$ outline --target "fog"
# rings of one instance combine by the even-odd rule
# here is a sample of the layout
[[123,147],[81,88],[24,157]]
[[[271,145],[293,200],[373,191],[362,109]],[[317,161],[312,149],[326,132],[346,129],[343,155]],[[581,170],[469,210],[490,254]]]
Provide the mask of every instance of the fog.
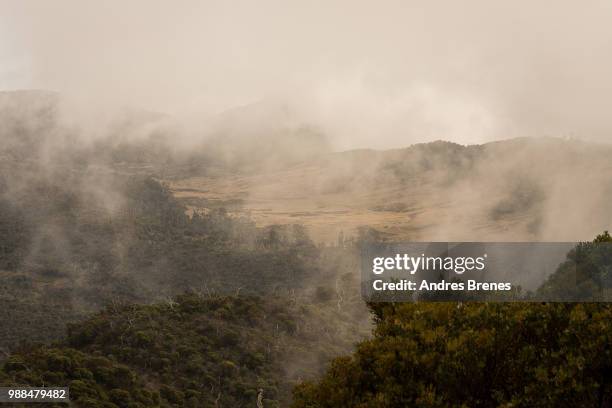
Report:
[[[236,1],[24,1],[0,0],[0,277],[32,285],[18,290],[8,285],[11,302],[6,301],[11,331],[0,332],[0,349],[21,340],[48,341],[63,337],[65,324],[110,304],[164,301],[173,310],[173,296],[188,289],[207,299],[226,294],[285,298],[291,315],[304,305],[314,306],[312,317],[300,311],[296,331],[314,339],[299,353],[279,356],[287,379],[301,381],[302,372],[314,373],[370,330],[370,319],[360,296],[358,247],[363,241],[470,241],[497,242],[590,240],[612,226],[611,123],[608,110],[612,97],[612,3],[527,2],[447,1],[326,2]],[[59,321],[48,317],[50,298],[62,305]],[[52,332],[39,329],[38,319],[55,323]],[[35,308],[22,319],[20,304]]]
[[224,111],[257,102],[272,106],[285,105],[303,122],[323,130],[337,150],[363,147],[388,148],[441,139],[462,143],[477,143],[520,136],[566,136],[602,142],[611,141],[607,108],[611,99],[612,35],[612,4],[603,0],[584,3],[561,1],[488,2],[394,1],[375,2],[344,1],[278,2],[164,1],[98,2],[65,0],[50,2],[1,0],[0,5],[0,89],[44,89],[57,91],[71,101],[71,115],[89,121],[121,106],[167,113],[186,121],[199,122]]
[[[292,5],[282,2],[135,2],[64,2],[3,1],[0,16],[0,89],[45,89],[60,97],[47,108],[39,93],[0,94],[0,108],[10,117],[26,117],[13,126],[6,119],[0,125],[3,147],[14,144],[9,155],[15,162],[29,157],[32,147],[23,141],[27,133],[40,152],[39,164],[62,162],[67,156],[93,167],[109,164],[128,173],[144,171],[164,180],[185,179],[197,202],[214,181],[190,179],[209,176],[218,168],[257,176],[238,183],[224,181],[219,192],[261,213],[262,224],[304,222],[322,213],[324,234],[335,239],[337,231],[327,226],[343,218],[335,212],[347,211],[353,231],[363,224],[383,228],[405,222],[422,229],[421,238],[474,237],[472,226],[479,219],[495,239],[587,239],[610,225],[607,208],[609,172],[604,148],[559,143],[518,149],[511,144],[466,152],[452,146],[418,153],[363,154],[353,161],[331,156],[334,166],[286,170],[289,165],[327,158],[330,151],[363,148],[387,149],[440,139],[470,145],[515,138],[549,136],[608,144],[612,141],[608,109],[612,92],[612,53],[611,4],[591,1],[588,6],[567,2],[516,2],[504,4],[481,1],[452,2],[310,2]],[[407,176],[426,174],[435,191],[430,198],[406,193],[395,200],[400,211],[391,211],[368,196],[374,188],[407,189]],[[404,163],[410,160],[440,169],[440,181],[426,169]],[[591,214],[590,221],[580,217],[558,222],[566,213]],[[257,177],[264,170],[287,172],[271,176],[272,183]],[[410,212],[413,202],[430,210],[428,216]],[[105,143],[72,143],[78,137]],[[38,110],[54,118],[40,122]],[[339,186],[337,201],[326,198]],[[272,206],[289,215],[270,215]],[[456,160],[476,163],[472,166],[453,165]],[[447,197],[453,208],[447,210],[440,197]],[[469,172],[472,177],[458,177],[457,169]],[[335,214],[330,223],[324,219],[327,210]],[[517,220],[527,212],[530,222]],[[276,200],[282,191],[287,200]],[[449,185],[448,177],[460,180]]]

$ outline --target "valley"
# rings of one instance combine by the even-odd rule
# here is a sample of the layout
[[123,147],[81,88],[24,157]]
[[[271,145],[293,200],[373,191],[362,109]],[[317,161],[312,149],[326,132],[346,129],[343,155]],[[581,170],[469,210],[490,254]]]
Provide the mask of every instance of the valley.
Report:
[[[191,210],[225,207],[232,215],[249,217],[259,226],[279,224],[300,224],[306,227],[315,241],[334,245],[340,236],[344,239],[356,238],[360,227],[374,228],[390,240],[418,241],[439,240],[482,240],[489,241],[560,240],[591,236],[597,232],[597,226],[612,221],[605,203],[612,198],[612,165],[607,158],[612,157],[612,148],[556,139],[518,139],[478,146],[463,146],[440,142],[391,151],[358,151],[329,154],[320,159],[300,163],[270,172],[177,178],[166,181],[173,194]],[[561,225],[554,220],[552,215],[569,208],[592,215],[587,222],[569,217]],[[584,193],[597,189],[594,199]]]

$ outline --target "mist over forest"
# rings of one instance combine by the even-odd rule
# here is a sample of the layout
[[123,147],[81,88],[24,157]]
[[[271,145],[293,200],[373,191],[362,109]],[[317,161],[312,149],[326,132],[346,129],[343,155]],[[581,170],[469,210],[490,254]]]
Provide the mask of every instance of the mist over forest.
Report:
[[[158,1],[8,1],[0,4],[0,387],[70,387],[70,404],[51,402],[36,406],[106,408],[191,407],[396,408],[612,407],[612,310],[605,301],[612,289],[612,146],[610,117],[612,4],[598,0],[579,6],[571,2],[397,1],[280,2]],[[545,278],[534,264],[529,299],[569,299],[573,302],[476,302],[459,294],[446,303],[434,295],[417,302],[367,302],[362,295],[362,252],[366,246],[421,242],[573,242],[563,261]]]
[[228,112],[216,119],[199,140],[171,116],[142,111],[125,111],[93,134],[65,120],[60,94],[38,90],[1,93],[0,212],[3,321],[12,322],[0,331],[4,382],[19,384],[71,383],[71,391],[81,406],[252,406],[258,398],[270,406],[289,404],[296,385],[298,407],[307,396],[305,381],[317,381],[334,358],[351,352],[356,343],[371,336],[372,320],[360,293],[359,246],[368,241],[481,240],[588,240],[610,224],[610,146],[560,138],[518,139],[468,146],[440,141],[390,150],[333,151],[324,132],[291,119],[289,112],[255,105]]

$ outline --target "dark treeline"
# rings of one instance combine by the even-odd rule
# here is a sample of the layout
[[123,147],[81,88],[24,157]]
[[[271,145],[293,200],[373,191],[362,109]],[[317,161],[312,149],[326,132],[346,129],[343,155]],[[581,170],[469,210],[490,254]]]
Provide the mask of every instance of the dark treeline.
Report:
[[368,316],[360,300],[353,247],[319,248],[301,225],[276,225],[260,228],[247,218],[233,216],[221,207],[188,211],[156,176],[234,166],[228,160],[210,162],[220,152],[202,148],[185,153],[170,148],[162,130],[147,133],[141,140],[132,135],[157,117],[129,117],[104,130],[104,135],[86,142],[76,129],[64,126],[58,119],[57,94],[36,92],[4,95],[0,118],[0,312],[3,324],[0,330],[0,381],[4,384],[69,384],[77,406],[253,406],[262,389],[266,406],[287,405],[293,384],[318,374],[330,358],[345,352],[368,330]]
[[[352,355],[353,345],[370,329],[367,308],[360,298],[357,251],[362,242],[385,240],[387,234],[363,227],[356,240],[340,238],[337,247],[318,247],[301,225],[256,226],[250,219],[233,215],[220,206],[190,211],[159,181],[181,175],[205,175],[266,168],[267,149],[257,151],[237,140],[238,150],[209,146],[183,151],[171,149],[163,126],[141,138],[130,137],[158,117],[146,115],[115,123],[104,136],[85,142],[75,130],[58,123],[55,95],[18,95],[10,109],[0,109],[0,333],[0,385],[70,386],[75,407],[254,407],[260,399],[264,407],[301,407],[605,407],[612,406],[610,344],[612,331],[610,307],[597,304],[499,304],[466,302],[368,305],[376,325],[372,338],[360,342]],[[487,181],[482,191],[501,190],[505,199],[491,201],[487,218],[495,222],[533,210],[536,216],[558,214],[546,206],[547,191],[532,172],[509,178],[502,176],[530,166],[510,162],[507,173],[490,171],[500,167],[500,157],[519,157],[532,164],[528,141],[519,140],[508,143],[466,147],[442,141],[389,152],[350,152],[322,158],[322,190],[333,194],[358,188],[369,191],[376,186],[432,185],[447,190],[461,181]],[[610,265],[610,255],[586,243],[568,255],[587,260],[574,270],[563,265],[539,291],[543,293],[574,290],[577,297],[595,287],[609,289],[609,269],[596,267],[602,259]],[[372,209],[404,212],[413,207],[398,199]],[[571,158],[598,148],[572,144],[563,157]],[[304,159],[275,151],[275,162],[289,163]],[[603,149],[595,155],[595,174],[608,157]],[[542,174],[557,174],[559,161],[546,164]],[[569,273],[580,272],[580,285],[567,285]],[[547,153],[558,142],[544,141],[535,149]],[[325,144],[315,135],[308,156]],[[544,231],[558,224],[556,218],[546,229],[543,220],[532,227]],[[465,197],[474,195],[472,189],[449,190]],[[304,137],[306,129],[298,129],[293,136]],[[286,133],[273,133],[272,142]],[[607,214],[602,207],[597,223]],[[596,241],[610,241],[606,233]],[[223,133],[212,143],[221,143]]]
[[324,305],[300,305],[281,297],[219,296],[202,296],[193,293],[182,295],[168,301],[151,305],[112,305],[83,322],[69,326],[67,338],[62,342],[46,345],[21,347],[5,361],[0,373],[0,384],[17,384],[69,386],[72,400],[79,407],[145,407],[160,406],[213,407],[222,406],[243,407],[255,406],[258,394],[262,392],[266,407],[287,406],[293,386],[305,378],[313,378],[326,361],[349,347],[342,331],[349,329],[337,319],[333,319]]
[[162,406],[252,406],[261,389],[268,407],[288,404],[293,384],[318,375],[329,359],[347,351],[363,332],[368,318],[360,301],[351,248],[318,248],[299,224],[258,228],[248,219],[232,217],[222,209],[189,213],[161,183],[150,177],[126,176],[114,173],[84,173],[60,170],[44,175],[40,171],[11,169],[12,179],[5,172],[0,193],[0,275],[0,311],[3,322],[0,337],[2,367],[0,377],[2,384],[69,384],[77,406],[131,407]]
[[[35,179],[19,190],[0,189],[0,269],[10,282],[19,282],[24,291],[32,290],[44,297],[59,297],[79,310],[92,310],[114,302],[159,300],[189,290],[205,293],[283,294],[303,297],[312,281],[324,285],[335,280],[337,269],[331,270],[318,247],[311,241],[303,227],[296,225],[257,228],[249,219],[233,218],[222,209],[187,215],[184,207],[156,180],[144,177],[118,177],[104,181],[103,187],[84,187],[81,174],[47,180]],[[9,307],[3,313],[12,313]],[[345,273],[351,270],[345,265]]]
[[[373,338],[360,343],[353,355],[335,359],[321,380],[300,384],[295,390],[295,399],[292,406],[297,408],[358,407],[514,407],[612,407],[612,307],[607,303],[511,303],[457,302],[423,303],[373,303],[369,305],[376,322]],[[612,289],[612,282],[609,278],[612,261],[612,238],[606,231],[592,242],[581,243],[568,253],[567,259],[537,292],[558,293],[569,299],[578,299]]]

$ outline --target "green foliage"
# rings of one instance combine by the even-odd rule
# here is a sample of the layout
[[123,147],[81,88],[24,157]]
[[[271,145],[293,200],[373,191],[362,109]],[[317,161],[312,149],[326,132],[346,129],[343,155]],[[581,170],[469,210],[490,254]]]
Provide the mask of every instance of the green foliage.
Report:
[[604,231],[604,233],[598,235],[594,241],[594,243],[612,243],[612,237],[609,232],[610,231]]
[[322,275],[319,251],[302,226],[275,226],[260,230],[249,220],[233,218],[222,209],[188,216],[185,209],[160,182],[148,177],[112,177],[98,181],[109,202],[105,204],[95,189],[84,186],[83,175],[68,172],[40,179],[24,170],[15,172],[20,189],[8,188],[0,178],[0,315],[7,324],[0,328],[0,347],[14,347],[21,341],[43,341],[61,339],[65,323],[74,321],[111,303],[160,300],[160,293],[170,296],[192,288],[214,294],[243,293],[258,294],[290,292],[302,287],[303,279],[313,279]]
[[108,308],[84,322],[70,325],[66,341],[52,346],[26,346],[12,354],[0,370],[0,384],[47,385],[70,386],[71,395],[78,405],[96,407],[111,403],[119,407],[146,406],[219,406],[245,407],[254,406],[258,389],[263,389],[267,406],[283,406],[287,404],[297,377],[313,378],[318,372],[319,364],[311,363],[310,371],[301,363],[302,372],[293,372],[288,362],[313,360],[313,356],[327,359],[348,348],[343,334],[329,317],[320,317],[320,309],[294,305],[280,298],[234,297],[214,297],[208,298],[186,293],[168,302],[150,305],[116,305]]
[[144,380],[128,367],[113,360],[105,357],[84,353],[74,349],[63,346],[57,347],[41,347],[30,349],[12,356],[4,365],[0,374],[0,382],[4,386],[53,386],[62,387],[69,386],[71,400],[76,402],[79,406],[94,407],[142,407],[159,406],[160,399],[157,391],[149,389]]
[[[111,177],[103,190],[112,197],[113,210],[105,208],[100,197],[87,194],[78,175],[40,179],[16,192],[0,189],[0,203],[11,210],[0,212],[0,226],[20,238],[11,241],[9,236],[0,236],[1,261],[0,272],[0,360],[0,384],[69,385],[79,407],[191,406],[254,406],[259,388],[264,390],[264,406],[287,406],[293,385],[300,379],[316,377],[327,360],[348,350],[361,333],[351,323],[365,319],[357,289],[358,282],[345,277],[333,291],[337,272],[347,273],[353,269],[344,252],[322,251],[313,244],[303,227],[295,225],[256,228],[252,221],[234,218],[222,209],[190,215],[163,185],[151,178],[131,177]],[[315,305],[308,304],[315,293],[304,289],[304,283],[315,279],[328,288]],[[82,319],[103,308],[86,322]],[[150,305],[134,305],[147,301],[157,301]],[[193,292],[175,297],[188,288]]]
[[598,304],[463,304],[379,304],[377,312],[380,316],[374,338],[360,344],[354,356],[336,359],[323,379],[317,383],[305,383],[296,388],[294,407],[403,407],[407,406],[430,407],[540,407],[569,406],[582,407],[607,406],[612,400],[612,355],[609,348],[612,335],[612,307]]
[[567,259],[544,283],[535,293],[535,298],[562,299],[567,299],[575,301],[604,301],[610,299],[612,288],[612,238],[606,230],[603,234],[598,235],[593,242],[580,243],[567,254]]
[[[335,359],[330,368],[320,381],[302,383],[294,390],[294,408],[354,407],[558,407],[604,407],[612,405],[612,307],[603,303],[374,303],[370,305],[376,324],[374,337],[359,344],[354,355]],[[592,279],[602,273],[601,266],[610,264],[608,245],[600,245],[611,241],[609,234],[604,232],[592,243],[580,244],[568,254],[579,272],[587,274]],[[552,291],[565,276],[567,264],[562,264],[553,279],[543,286]]]

